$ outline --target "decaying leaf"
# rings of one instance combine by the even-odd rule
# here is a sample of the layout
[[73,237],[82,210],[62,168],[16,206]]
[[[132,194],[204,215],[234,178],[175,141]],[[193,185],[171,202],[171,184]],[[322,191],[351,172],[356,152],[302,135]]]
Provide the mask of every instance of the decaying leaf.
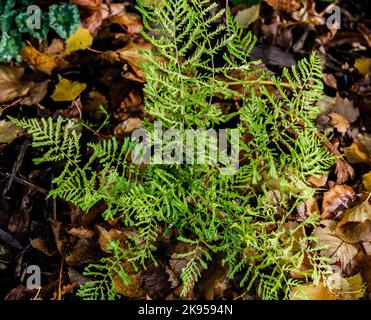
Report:
[[26,61],[36,69],[49,75],[51,75],[53,70],[57,67],[57,64],[54,58],[46,54],[40,52],[33,47],[32,46],[28,46],[23,49],[22,54],[23,59]]
[[54,101],[73,101],[85,90],[87,86],[85,83],[81,83],[76,81],[71,81],[60,76],[59,77],[59,83],[57,84],[55,89],[51,97]]
[[112,252],[108,247],[109,243],[116,240],[123,240],[127,239],[127,237],[123,231],[116,229],[111,229],[108,231],[104,228],[100,226],[97,225],[97,227],[99,235],[99,243],[101,250],[107,253],[111,253]]
[[19,102],[20,105],[30,106],[35,105],[41,102],[45,97],[47,93],[48,87],[50,80],[47,80],[42,82],[36,83],[30,91],[27,96],[23,97]]
[[326,185],[328,177],[327,175],[321,175],[319,176],[310,176],[307,180],[307,182],[314,186],[314,187],[319,188],[324,187]]
[[344,184],[355,177],[355,172],[352,166],[346,161],[340,158],[337,158],[336,161],[335,173],[337,177],[336,183],[340,185]]
[[371,171],[368,173],[363,175],[362,178],[362,182],[364,187],[367,192],[371,192]]
[[126,120],[125,120],[114,129],[114,132],[116,136],[121,137],[127,134],[129,134],[133,132],[135,130],[140,128],[142,123],[142,120],[138,118],[130,118]]
[[359,273],[353,276],[346,278],[342,277],[340,273],[334,273],[326,279],[326,285],[322,282],[317,285],[310,283],[301,285],[294,287],[290,294],[290,299],[293,300],[358,300],[364,296],[366,289],[366,287],[361,275]]
[[335,273],[328,277],[326,283],[328,287],[336,296],[338,300],[358,300],[364,296],[366,290],[366,286],[364,281],[360,273],[350,277],[346,278],[342,277],[340,273]]
[[334,112],[340,115],[347,120],[350,124],[355,122],[359,117],[360,116],[360,112],[358,108],[354,107],[354,102],[346,98],[344,99],[339,96],[341,95],[337,95],[336,98],[335,103]]
[[82,226],[78,227],[72,227],[69,231],[68,229],[67,233],[77,238],[82,239],[88,239],[88,240],[93,238],[95,234],[94,230],[89,229]]
[[336,228],[336,234],[343,240],[349,243],[355,243],[367,241],[371,241],[371,204],[367,201],[355,207],[347,210],[344,215],[342,219],[338,224]]
[[163,266],[158,266],[158,267],[151,269],[145,276],[143,280],[143,287],[147,294],[153,299],[163,299],[172,291],[171,284],[169,280],[169,275],[166,270]]
[[72,3],[78,6],[80,13],[83,27],[86,28],[92,32],[94,32],[98,30],[102,23],[103,18],[102,17],[102,0],[71,0],[71,4]]
[[326,220],[321,223],[326,227],[316,227],[313,233],[314,236],[319,238],[319,245],[329,247],[326,249],[324,249],[320,252],[324,255],[332,259],[332,263],[340,262],[342,269],[344,269],[356,255],[358,252],[358,248],[352,244],[350,244],[339,238],[336,234],[335,228],[337,223],[331,220]]
[[92,45],[93,41],[93,38],[90,33],[89,30],[79,27],[74,34],[71,35],[66,41],[66,53],[69,54],[76,51],[80,50],[84,50],[88,48]]
[[2,65],[0,68],[0,103],[5,103],[19,97],[22,97],[28,94],[33,83],[25,83],[21,80],[24,73],[24,68],[20,68],[11,66]]
[[331,120],[330,122],[333,127],[337,129],[340,133],[345,134],[349,128],[350,126],[350,125],[346,118],[345,119],[342,115],[333,112],[329,114]]
[[301,7],[301,2],[298,0],[264,0],[277,11],[283,11],[289,13],[291,13],[300,9]]
[[342,148],[347,159],[350,163],[362,163],[369,164],[371,160],[370,155],[366,153],[362,150],[361,149],[357,143],[353,143],[351,146]]
[[101,253],[98,249],[94,242],[87,239],[79,239],[71,251],[66,257],[66,263],[71,266],[78,266],[84,264],[95,263],[101,257]]
[[322,219],[330,219],[340,215],[355,201],[356,195],[354,191],[351,187],[344,185],[338,185],[333,188],[326,192],[325,192],[322,205]]
[[13,123],[14,122],[4,120],[0,120],[0,144],[9,144],[13,142],[13,141],[24,133],[24,130]]
[[371,58],[358,58],[360,59],[356,59],[354,66],[360,73],[364,75],[369,74],[371,73]]
[[127,62],[139,78],[144,78],[144,74],[142,68],[141,70],[140,64],[144,61],[142,56],[139,53],[140,51],[149,50],[153,47],[152,46],[151,44],[147,42],[142,41],[137,43],[134,42],[130,42],[127,46],[122,49],[117,51],[116,53],[118,54],[119,58]]
[[311,284],[313,283],[308,284],[304,284],[293,288],[290,294],[290,300],[336,300],[336,298],[335,294],[331,293],[329,289],[323,285],[322,281],[321,283],[317,285]]
[[138,34],[140,29],[143,27],[140,16],[134,13],[126,12],[124,12],[110,17],[110,21],[115,24],[118,24],[126,28],[130,34]]
[[257,20],[259,16],[260,6],[261,5],[255,5],[248,8],[241,10],[236,14],[235,19],[237,24],[242,28],[246,28],[252,23]]
[[125,270],[127,271],[130,278],[130,282],[128,284],[124,284],[121,279],[119,275],[114,276],[114,283],[117,294],[118,293],[126,297],[133,298],[138,298],[143,296],[144,295],[144,291],[141,286],[142,278],[143,278],[142,273],[143,272],[130,273],[129,270]]

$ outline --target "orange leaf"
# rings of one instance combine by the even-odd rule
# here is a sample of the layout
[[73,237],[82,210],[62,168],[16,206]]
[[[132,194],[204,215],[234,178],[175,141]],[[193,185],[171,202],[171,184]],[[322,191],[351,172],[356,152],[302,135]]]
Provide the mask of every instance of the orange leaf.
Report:
[[54,59],[48,55],[42,53],[37,50],[31,46],[28,46],[23,49],[22,54],[23,59],[25,60],[36,69],[49,75],[51,75],[52,71],[57,67],[57,65]]

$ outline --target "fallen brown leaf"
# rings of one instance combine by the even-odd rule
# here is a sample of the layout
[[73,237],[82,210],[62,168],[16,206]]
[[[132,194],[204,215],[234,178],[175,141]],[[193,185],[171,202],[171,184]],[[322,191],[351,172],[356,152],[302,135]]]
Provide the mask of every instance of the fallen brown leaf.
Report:
[[345,119],[342,115],[333,112],[329,114],[331,120],[330,121],[331,125],[339,132],[343,134],[345,134],[349,128],[350,126],[350,125],[346,118]]
[[20,68],[11,66],[2,65],[0,68],[0,103],[10,102],[16,98],[26,96],[32,87],[33,83],[26,83],[22,81],[22,77],[24,73],[24,68]]
[[14,122],[4,120],[0,120],[0,144],[9,144],[13,142],[13,141],[24,133],[24,130],[13,123]]
[[339,238],[336,234],[335,230],[337,223],[331,220],[326,220],[321,222],[325,227],[316,227],[313,232],[313,236],[318,237],[319,241],[318,244],[321,246],[328,246],[328,248],[321,250],[321,254],[330,258],[331,258],[333,264],[339,261],[341,265],[343,271],[351,261],[358,253],[358,248],[352,244],[350,244]]
[[337,217],[341,215],[356,199],[356,195],[354,191],[351,187],[344,185],[338,185],[323,194],[324,196],[322,206],[322,219],[329,219]]

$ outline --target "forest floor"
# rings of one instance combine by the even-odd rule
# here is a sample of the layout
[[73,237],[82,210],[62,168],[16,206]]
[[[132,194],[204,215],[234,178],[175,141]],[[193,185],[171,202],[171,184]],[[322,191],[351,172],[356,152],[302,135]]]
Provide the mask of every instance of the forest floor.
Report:
[[[67,53],[64,41],[55,36],[42,43],[29,43],[20,64],[0,64],[0,299],[76,299],[76,290],[86,279],[83,274],[83,265],[97,262],[106,255],[106,243],[120,231],[116,221],[105,222],[97,213],[103,208],[96,207],[87,214],[66,202],[46,197],[53,187],[51,181],[60,169],[57,165],[37,166],[32,161],[40,152],[32,147],[30,136],[7,120],[7,116],[20,117],[54,117],[77,118],[97,128],[106,120],[106,125],[100,133],[101,137],[115,136],[122,138],[140,126],[146,115],[143,108],[143,73],[139,65],[138,50],[147,47],[139,34],[142,23],[133,1],[112,1],[72,0],[79,7],[83,27],[89,29],[94,38],[90,48]],[[303,215],[317,207],[323,219],[348,226],[341,237],[334,233],[325,239],[335,249],[329,253],[330,258],[337,258],[337,265],[348,278],[359,273],[366,286],[365,299],[371,297],[371,108],[370,68],[371,20],[366,15],[369,4],[367,0],[358,1],[344,0],[335,5],[341,12],[341,23],[339,29],[330,29],[325,25],[331,14],[326,12],[333,3],[327,1],[301,0],[273,1],[231,1],[230,6],[240,25],[254,33],[259,38],[251,57],[261,60],[270,71],[280,74],[283,67],[290,67],[313,51],[320,56],[323,63],[325,91],[319,102],[321,114],[317,121],[318,129],[329,134],[328,148],[339,157],[329,174],[310,182],[318,190],[311,206],[302,209]],[[121,294],[129,298],[141,299],[154,298],[180,299],[175,279],[169,279],[173,265],[164,260],[162,268],[148,270],[139,277],[133,277],[131,286],[121,288]],[[208,272],[187,298],[248,299],[253,297],[243,295],[234,282],[226,279],[224,274]],[[42,286],[40,290],[28,289],[25,282],[27,269],[29,265],[38,265],[42,272]],[[62,87],[56,95],[54,91],[61,77],[83,84],[83,87],[73,86],[74,92]],[[324,299],[332,297],[322,289],[310,291],[313,299]],[[343,221],[346,214],[359,213],[361,219]],[[58,94],[68,96],[65,102],[55,98]],[[49,1],[41,1],[42,6],[47,6]],[[170,291],[166,282],[172,282]],[[219,1],[221,6],[225,6],[224,1]]]

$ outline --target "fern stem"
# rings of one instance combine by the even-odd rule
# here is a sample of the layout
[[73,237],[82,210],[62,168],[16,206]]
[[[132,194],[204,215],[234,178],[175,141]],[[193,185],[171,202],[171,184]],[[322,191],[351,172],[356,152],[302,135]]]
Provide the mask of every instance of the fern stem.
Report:
[[[249,85],[257,85],[255,84],[262,85],[270,85],[275,86],[275,84],[274,82],[269,80],[253,81],[246,81],[242,80],[240,81],[230,82],[226,82],[227,85],[231,86],[244,84]],[[280,82],[280,86],[290,89],[292,89],[292,87],[289,83],[285,82]]]

